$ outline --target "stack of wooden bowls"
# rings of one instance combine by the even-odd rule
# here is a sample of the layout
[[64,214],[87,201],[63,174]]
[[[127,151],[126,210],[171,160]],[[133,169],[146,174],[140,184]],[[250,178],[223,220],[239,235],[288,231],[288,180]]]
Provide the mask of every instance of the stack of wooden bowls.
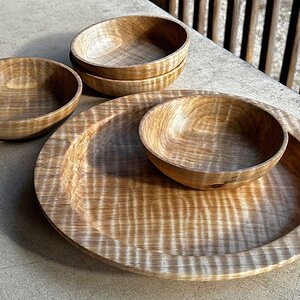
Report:
[[85,29],[75,36],[71,45],[70,58],[75,70],[78,72],[84,82],[92,88],[104,94],[115,96],[119,96],[150,91],[161,90],[173,82],[179,75],[182,71],[185,65],[190,41],[190,34],[188,28],[176,20],[154,16],[127,16],[107,20],[93,25]]

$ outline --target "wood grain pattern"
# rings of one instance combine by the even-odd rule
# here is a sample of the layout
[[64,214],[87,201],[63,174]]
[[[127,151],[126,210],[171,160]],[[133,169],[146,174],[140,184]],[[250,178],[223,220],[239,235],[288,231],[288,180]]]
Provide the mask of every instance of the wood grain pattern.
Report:
[[216,43],[218,44],[219,42],[219,25],[220,7],[220,0],[214,0],[213,9],[212,32],[212,40]]
[[109,79],[89,74],[80,68],[72,58],[70,54],[70,59],[75,70],[80,76],[85,84],[86,84],[95,90],[101,93],[113,96],[121,96],[144,92],[157,91],[162,90],[176,80],[183,70],[186,63],[186,59],[183,60],[176,68],[169,72],[165,74],[155,77],[146,79],[134,80],[123,80]]
[[149,158],[159,170],[177,182],[196,189],[205,190],[212,190],[236,188],[259,178],[269,171],[280,159],[284,153],[288,142],[288,134],[276,118],[264,110],[248,101],[238,99],[234,97],[215,96],[197,96],[185,97],[157,105],[146,113],[139,126],[139,135]]
[[255,43],[256,30],[257,24],[258,14],[259,10],[260,0],[248,0],[246,3],[245,14],[245,18],[243,26],[243,35],[242,40],[240,57],[245,60],[249,63],[252,64],[253,60],[253,54]]
[[202,191],[190,189],[178,184],[162,174],[150,163],[144,153],[138,137],[138,124],[143,115],[156,104],[179,97],[199,94],[205,96],[215,94],[198,91],[162,91],[162,92],[138,94],[120,98],[97,106],[69,120],[48,140],[41,152],[35,170],[35,186],[39,202],[43,211],[54,227],[72,243],[91,255],[120,268],[144,274],[167,278],[187,280],[219,280],[243,277],[269,271],[300,258],[300,172],[299,162],[300,154],[300,131],[299,121],[276,109],[267,105],[262,106],[277,115],[295,137],[290,137],[287,150],[281,161],[266,175],[255,182],[234,190],[212,191]]
[[179,6],[178,0],[170,0],[169,3],[169,10],[168,10],[171,15],[177,18],[178,16],[178,4]]
[[46,131],[68,116],[75,110],[81,94],[82,86],[81,78],[70,68],[60,63],[40,58],[8,58],[0,60],[0,139],[17,139],[33,137]]
[[298,16],[296,30],[293,42],[292,43],[292,47],[291,56],[290,60],[288,73],[286,85],[291,88],[293,84],[294,80],[294,77],[296,69],[298,59],[299,55],[300,41],[300,11],[299,9]]
[[249,29],[247,44],[246,57],[246,61],[250,64],[252,64],[253,60],[253,54],[255,42],[255,37],[257,22],[259,9],[260,1],[258,0],[253,0],[253,4],[252,6],[250,22]]
[[198,19],[197,30],[198,31],[202,34],[206,33],[205,32],[206,26],[206,20],[207,4],[207,0],[200,0],[199,7],[198,11],[199,11],[198,15]]
[[73,40],[71,46],[71,51],[76,61],[80,66],[91,74],[106,78],[122,80],[133,80],[150,78],[166,74],[178,66],[187,55],[190,42],[190,36],[189,29],[183,24],[178,21],[167,18],[152,16],[127,16],[108,20],[95,24],[81,31]]
[[276,35],[278,19],[280,7],[280,0],[268,0],[266,4],[264,22],[264,26],[261,45],[259,64],[259,69],[269,75],[270,75],[272,68],[274,50],[275,40],[275,35]]
[[296,68],[297,59],[299,51],[300,39],[300,1],[294,0],[292,4],[291,12],[288,31],[285,48],[280,77],[280,82],[288,86],[288,87],[292,87],[294,75]]
[[273,4],[272,11],[272,16],[271,20],[270,29],[268,40],[268,44],[266,56],[266,63],[264,72],[269,75],[271,74],[273,63],[274,50],[275,40],[277,28],[279,14],[280,8],[280,0],[275,0]]
[[233,53],[235,53],[236,52],[237,44],[238,31],[239,21],[239,17],[241,9],[241,1],[239,0],[234,0],[233,7],[232,18],[231,22],[230,35],[230,41],[229,50]]
[[193,26],[193,16],[189,13],[194,11],[194,1],[186,0],[181,0],[182,2],[182,21],[187,25],[191,27]]

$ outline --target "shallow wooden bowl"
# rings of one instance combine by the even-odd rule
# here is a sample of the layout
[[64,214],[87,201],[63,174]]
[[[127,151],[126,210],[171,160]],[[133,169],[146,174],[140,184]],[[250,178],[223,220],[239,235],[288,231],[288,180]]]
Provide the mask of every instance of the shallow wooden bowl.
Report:
[[174,180],[187,186],[198,189],[206,190],[238,187],[259,178],[271,169],[281,158],[287,146],[288,140],[288,134],[283,128],[279,120],[258,106],[231,96],[215,98],[211,97],[205,98],[196,96],[177,99],[158,105],[145,114],[140,124],[139,131],[140,137],[149,158],[159,170]]
[[58,62],[40,58],[8,58],[0,60],[0,139],[16,139],[29,138],[43,133],[49,130],[71,114],[75,109],[78,103],[82,89],[82,83],[80,77],[70,68]]
[[190,42],[190,36],[188,28],[184,25],[175,20],[156,16],[125,16],[104,21],[93,25],[80,32],[73,40],[71,46],[71,51],[77,63],[84,69],[91,74],[107,78],[124,80],[133,79],[142,79],[155,77],[169,72],[178,66],[187,55]]
[[75,70],[80,76],[85,84],[86,84],[97,91],[101,93],[113,96],[121,96],[144,92],[157,91],[162,90],[173,82],[179,76],[183,69],[186,63],[186,58],[174,69],[168,73],[163,75],[151,78],[140,80],[122,80],[110,79],[92,75],[82,70],[70,55],[70,59]]

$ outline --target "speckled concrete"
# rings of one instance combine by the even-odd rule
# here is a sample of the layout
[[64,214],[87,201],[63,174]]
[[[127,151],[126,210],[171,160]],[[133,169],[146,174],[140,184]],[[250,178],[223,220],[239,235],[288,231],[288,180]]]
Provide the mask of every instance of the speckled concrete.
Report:
[[[87,256],[59,236],[47,222],[39,209],[34,195],[33,178],[34,163],[40,150],[48,136],[24,142],[0,142],[0,299],[161,299],[300,299],[300,261],[272,272],[245,279],[222,282],[182,282],[168,281],[145,277],[121,271]],[[164,14],[164,12],[146,0],[72,1],[63,1],[59,0],[45,1],[30,0],[14,1],[0,0],[0,57],[15,56],[39,56],[57,60],[68,64],[68,48],[73,35],[84,27],[106,18],[127,14]],[[182,75],[170,88],[191,88],[227,92],[261,100],[283,109],[300,117],[300,96],[245,63],[226,51],[194,32],[188,63]],[[78,111],[99,103],[106,99],[97,97],[89,90],[85,90],[90,96],[83,100]]]

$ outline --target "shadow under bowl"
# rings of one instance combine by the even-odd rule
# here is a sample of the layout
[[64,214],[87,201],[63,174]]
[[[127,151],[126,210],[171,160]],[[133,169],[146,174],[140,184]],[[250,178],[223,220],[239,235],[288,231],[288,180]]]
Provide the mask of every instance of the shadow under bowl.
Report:
[[228,95],[229,96],[211,96],[204,97],[196,96],[177,99],[156,106],[146,113],[140,123],[139,134],[147,155],[156,167],[167,176],[180,183],[190,187],[202,190],[212,190],[224,188],[234,188],[245,184],[262,176],[267,172],[280,160],[287,146],[288,140],[288,134],[284,129],[279,120],[269,113],[256,105],[252,104],[250,100]]

